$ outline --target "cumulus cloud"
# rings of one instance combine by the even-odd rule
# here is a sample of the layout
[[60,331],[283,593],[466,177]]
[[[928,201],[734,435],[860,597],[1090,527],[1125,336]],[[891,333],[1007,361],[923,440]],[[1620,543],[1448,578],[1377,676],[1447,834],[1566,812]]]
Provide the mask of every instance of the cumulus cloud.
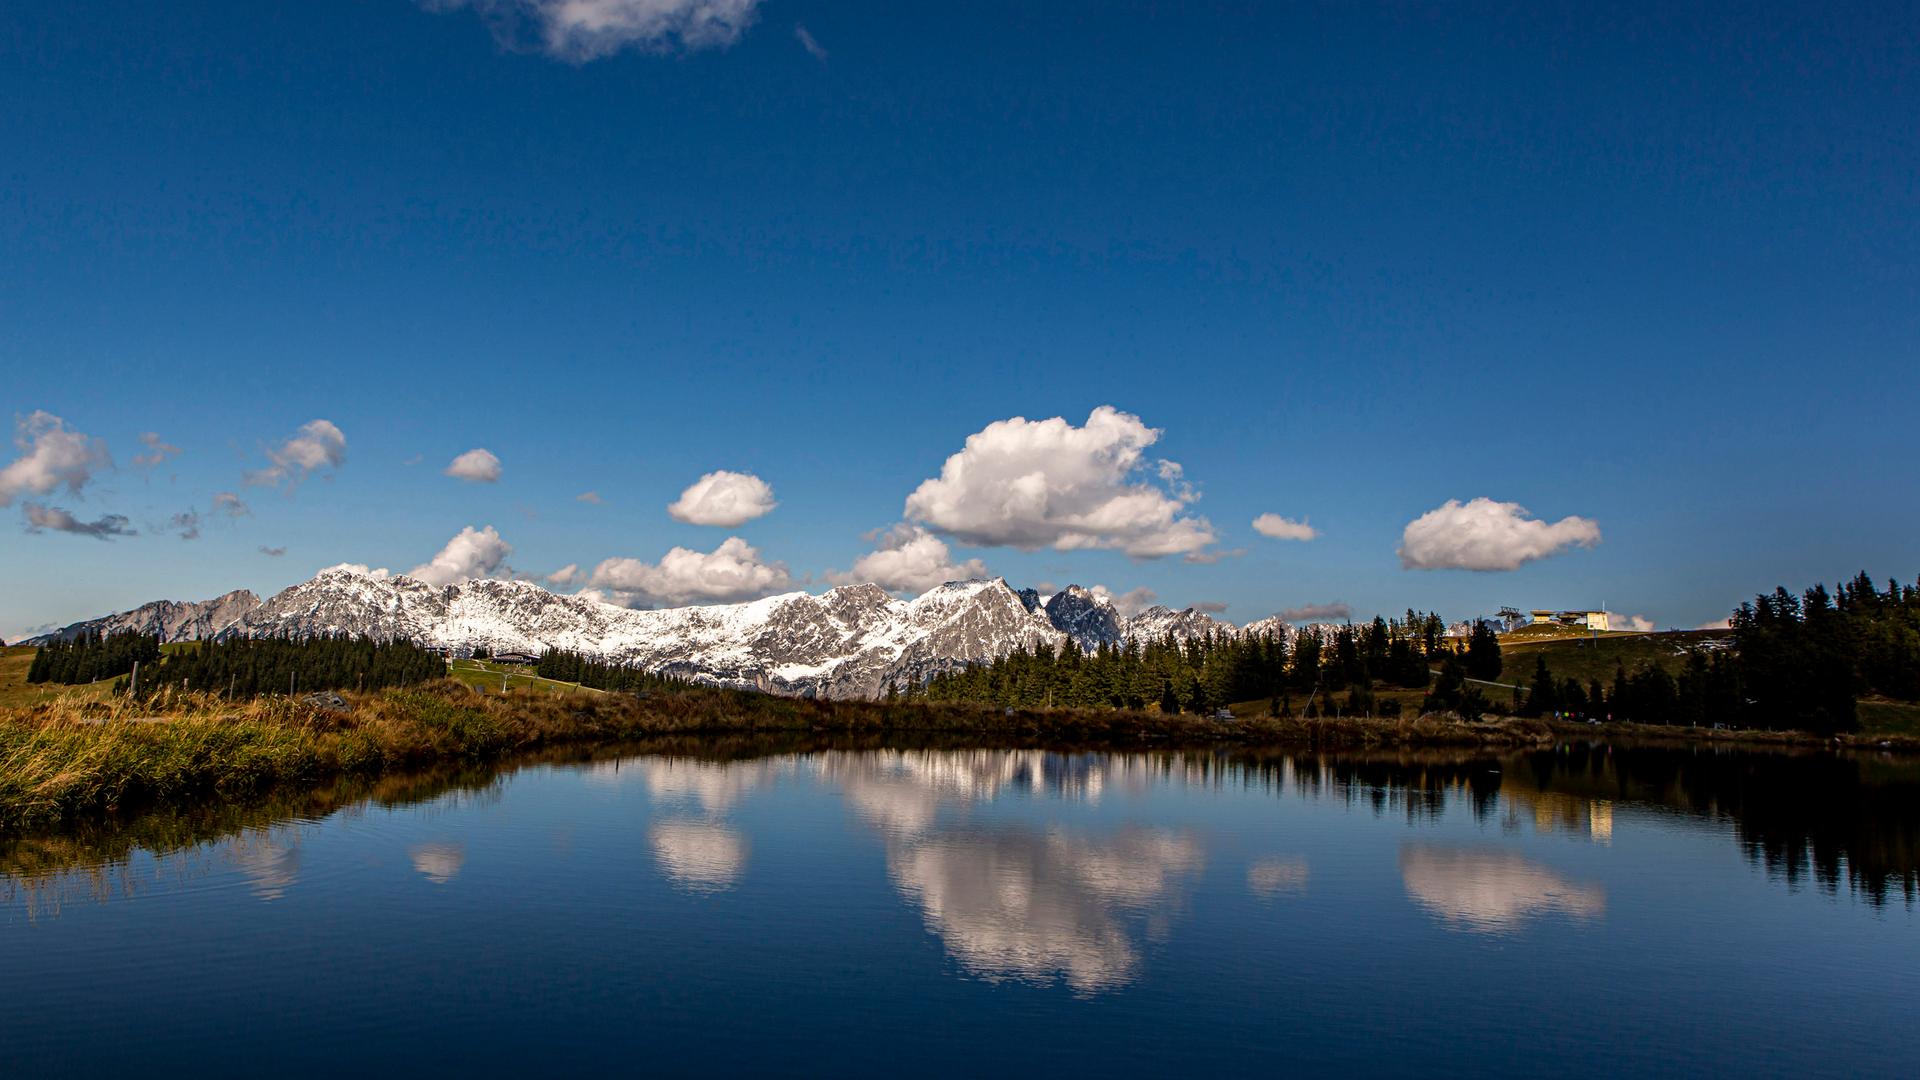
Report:
[[241,517],[250,515],[250,507],[234,492],[220,492],[215,494],[212,501],[214,510],[229,517]]
[[485,21],[502,47],[534,48],[554,58],[581,64],[626,50],[662,54],[729,47],[754,23],[759,0],[420,0],[429,11],[473,10]]
[[706,474],[682,492],[678,500],[668,506],[668,513],[677,520],[696,525],[734,527],[767,514],[777,506],[772,488],[766,482],[751,474],[720,470]]
[[288,549],[284,546],[273,547],[263,545],[258,548],[259,553],[267,556],[276,558],[284,556]]
[[1100,405],[1079,428],[1059,417],[1034,422],[1021,417],[996,422],[967,438],[964,448],[946,460],[938,477],[925,480],[906,500],[905,517],[972,546],[1012,546],[1023,550],[1108,548],[1142,559],[1200,552],[1216,540],[1211,524],[1185,511],[1196,496],[1181,478],[1177,464],[1157,462],[1157,485],[1149,475],[1142,453],[1162,435],[1131,414]]
[[629,606],[648,604],[673,606],[702,602],[726,602],[750,600],[790,589],[793,579],[784,563],[762,561],[759,551],[738,537],[729,537],[710,554],[675,546],[656,565],[630,558],[607,558],[596,567],[589,580],[596,589],[605,590],[609,601]]
[[576,500],[581,502],[595,505],[599,505],[604,501],[597,491],[589,490],[582,493],[576,496]]
[[1726,630],[1731,628],[1730,619],[1726,618],[1722,618],[1704,623],[1697,627],[1698,630]]
[[1123,616],[1131,617],[1155,605],[1159,599],[1156,591],[1144,586],[1138,587],[1123,593],[1115,594],[1107,586],[1096,584],[1088,589],[1096,598],[1110,604]]
[[1351,620],[1351,608],[1346,602],[1331,602],[1316,604],[1308,604],[1298,607],[1285,609],[1275,616],[1282,621],[1291,623],[1314,622],[1343,622]]
[[1224,613],[1230,605],[1226,602],[1214,601],[1198,601],[1189,606],[1194,610],[1216,616]]
[[470,482],[496,483],[501,477],[501,464],[498,457],[485,448],[475,448],[459,455],[453,459],[444,471],[445,475]]
[[1609,628],[1616,631],[1651,632],[1656,629],[1654,622],[1649,618],[1643,615],[1629,615],[1618,613],[1609,613]]
[[1246,554],[1246,549],[1242,548],[1237,549],[1190,552],[1183,556],[1183,562],[1192,564],[1209,565],[1217,564],[1223,560],[1242,557]]
[[181,453],[180,447],[166,444],[156,432],[143,432],[138,437],[140,442],[148,448],[146,452],[135,455],[131,460],[133,465],[144,468],[152,468]]
[[571,587],[584,582],[588,576],[575,564],[570,563],[556,571],[547,575],[545,579],[548,583],[557,587]]
[[1309,541],[1318,537],[1318,532],[1305,521],[1295,521],[1275,513],[1262,513],[1251,522],[1254,530],[1264,536],[1281,540]]
[[44,411],[37,411],[25,417],[16,417],[15,443],[22,454],[0,471],[0,506],[8,506],[23,493],[46,494],[62,486],[76,496],[91,478],[93,470],[113,465],[103,441],[68,429],[61,418]]
[[269,486],[285,482],[290,490],[314,472],[324,468],[336,468],[343,463],[346,446],[345,436],[336,425],[326,419],[315,419],[303,425],[295,436],[266,452],[271,464],[265,468],[248,472],[244,478],[248,484]]
[[827,52],[803,25],[795,24],[795,37],[805,51],[817,61],[824,64],[828,58]]
[[105,515],[91,522],[81,521],[65,509],[29,502],[24,505],[26,516],[26,531],[35,534],[50,530],[108,540],[114,537],[136,535],[125,516],[114,514]]
[[172,515],[166,526],[166,531],[175,532],[184,540],[197,540],[200,535],[200,516],[197,511],[190,510]]
[[409,571],[406,576],[432,585],[445,585],[469,579],[486,577],[496,573],[513,550],[512,546],[502,539],[492,525],[477,530],[471,526],[464,527],[428,562]]
[[1519,504],[1480,497],[1464,504],[1454,499],[1407,524],[1398,553],[1406,569],[1459,569],[1479,571],[1511,571],[1530,561],[1550,557],[1572,546],[1591,547],[1601,541],[1600,527],[1594,520],[1570,515],[1553,524],[1533,517]]
[[922,527],[900,522],[879,536],[876,549],[856,559],[850,571],[844,573],[830,572],[826,577],[835,584],[875,583],[885,590],[921,593],[950,581],[984,578],[988,576],[988,568],[978,557],[956,563],[947,544]]

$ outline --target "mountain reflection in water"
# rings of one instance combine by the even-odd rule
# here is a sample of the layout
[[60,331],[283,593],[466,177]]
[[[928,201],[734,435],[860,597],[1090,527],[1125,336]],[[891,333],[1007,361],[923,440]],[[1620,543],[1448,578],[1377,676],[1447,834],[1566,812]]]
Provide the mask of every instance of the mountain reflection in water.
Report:
[[968,819],[967,809],[1008,796],[1042,796],[1097,803],[1109,790],[1145,791],[1150,779],[1142,759],[1120,756],[980,751],[944,752],[923,751],[820,755],[815,764],[820,775],[843,791],[849,803],[884,839],[889,874],[903,897],[920,909],[927,926],[966,971],[987,980],[1060,981],[1084,993],[1128,982],[1141,962],[1135,935],[1164,915],[1161,909],[1204,864],[1202,844],[1191,832],[1138,826],[1101,830]]
[[1908,1005],[1920,995],[1920,926],[1912,902],[1920,851],[1920,763],[1866,754],[1721,752],[1570,744],[1537,751],[1326,754],[1241,748],[1123,753],[932,748],[786,736],[780,740],[687,739],[616,748],[552,748],[502,768],[465,767],[277,792],[0,836],[0,966],[18,988],[0,1026],[10,1075],[121,1075],[162,1069],[239,1076],[268,1060],[289,1077],[350,1071],[496,1073],[776,1074],[814,1068],[861,1076],[1051,1074],[1226,1075],[1285,1066],[1317,1076],[1453,1070],[1491,1076],[1570,1075],[1909,1075],[1920,1048]]
[[[980,813],[1007,800],[1044,799],[1091,806],[1168,789],[1238,788],[1404,816],[1413,826],[1462,814],[1475,822],[1607,844],[1625,815],[1657,810],[1669,820],[1728,823],[1739,849],[1774,880],[1836,894],[1844,886],[1877,905],[1899,897],[1911,906],[1920,882],[1920,762],[1881,756],[1568,745],[1524,753],[1446,752],[1332,755],[1273,752],[1060,753],[1037,750],[849,750],[784,746],[772,756],[755,756],[753,744],[735,740],[730,761],[689,753],[605,755],[560,749],[540,756],[545,763],[583,762],[574,772],[587,790],[640,784],[657,810],[638,825],[657,869],[676,884],[702,893],[732,887],[751,872],[752,841],[739,813],[758,793],[789,783],[829,786],[880,842],[890,879],[967,971],[995,978],[1058,979],[1080,988],[1108,985],[1139,965],[1141,936],[1164,922],[1208,862],[1204,832],[1157,822],[1100,825],[1078,820],[1039,822]],[[0,902],[24,896],[42,914],[77,896],[100,900],[132,891],[126,871],[136,854],[155,859],[158,880],[227,866],[264,902],[302,888],[301,833],[342,810],[499,800],[513,771],[468,766],[271,794],[259,801],[178,807],[0,838]],[[1544,913],[1593,919],[1605,910],[1604,896],[1538,876],[1551,870],[1409,844],[1399,858],[1408,896],[1451,926],[1514,927]],[[1303,854],[1245,855],[1245,890],[1263,900],[1304,895],[1311,872]],[[435,885],[454,881],[466,859],[463,846],[431,838],[408,849],[414,871]]]

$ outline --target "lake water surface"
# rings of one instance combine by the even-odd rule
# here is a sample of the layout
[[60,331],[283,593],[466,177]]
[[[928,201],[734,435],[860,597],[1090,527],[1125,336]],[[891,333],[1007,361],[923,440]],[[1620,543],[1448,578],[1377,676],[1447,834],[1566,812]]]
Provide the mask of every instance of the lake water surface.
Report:
[[0,841],[0,1043],[9,1076],[185,1070],[216,1075],[558,1072],[1168,1075],[1289,1071],[1501,1075],[1914,1075],[1920,1071],[1920,767],[1888,759],[1570,746],[1526,755],[1119,754],[973,750],[817,750],[724,760],[647,754],[411,778]]

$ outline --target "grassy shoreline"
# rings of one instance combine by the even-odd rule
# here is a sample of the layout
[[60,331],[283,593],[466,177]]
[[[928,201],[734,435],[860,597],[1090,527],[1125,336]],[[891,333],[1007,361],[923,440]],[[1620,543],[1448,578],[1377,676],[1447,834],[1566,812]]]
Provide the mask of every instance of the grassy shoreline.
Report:
[[[486,693],[451,678],[413,688],[344,695],[344,710],[281,695],[232,704],[208,694],[171,693],[141,703],[76,695],[0,711],[0,830],[45,826],[84,816],[192,799],[247,797],[277,786],[375,777],[423,767],[489,762],[557,746],[628,743],[665,737],[722,742],[731,737],[779,735],[913,738],[929,736],[1119,749],[1165,746],[1268,745],[1330,750],[1393,747],[1527,747],[1575,739],[1785,747],[1835,745],[1795,733],[1550,724],[1539,720],[1499,719],[1469,723],[1446,714],[1404,720],[1244,718],[1233,722],[1151,712],[998,709],[971,705],[819,701],[701,688],[644,697],[620,694]],[[1901,739],[1899,749],[1920,749],[1920,741]]]

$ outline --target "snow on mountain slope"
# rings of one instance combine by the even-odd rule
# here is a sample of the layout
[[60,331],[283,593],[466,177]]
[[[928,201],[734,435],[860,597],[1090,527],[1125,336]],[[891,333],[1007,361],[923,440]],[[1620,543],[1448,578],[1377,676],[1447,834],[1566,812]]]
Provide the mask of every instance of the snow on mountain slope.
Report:
[[474,580],[443,586],[337,566],[277,595],[224,632],[229,635],[256,636],[342,634],[408,639],[424,644],[535,652],[556,648],[716,684],[811,696],[860,697],[881,694],[888,683],[923,679],[940,670],[1059,640],[1059,633],[1001,580],[948,583],[911,601],[896,599],[874,585],[842,586],[817,597],[800,591],[737,604],[635,611],[578,596],[563,596],[520,581]]
[[353,565],[329,568],[263,602],[244,590],[198,604],[161,602],[59,631],[138,629],[172,641],[211,637],[340,635],[409,640],[427,645],[536,653],[555,648],[713,684],[808,696],[844,698],[879,696],[887,686],[921,682],[940,671],[1072,639],[1087,652],[1106,645],[1273,632],[1292,640],[1303,631],[1330,638],[1332,626],[1296,628],[1273,617],[1239,628],[1192,608],[1177,612],[1156,606],[1128,619],[1092,591],[1073,585],[1044,598],[1032,590],[1014,592],[1003,579],[949,582],[908,601],[870,584],[837,587],[821,595],[793,592],[737,604],[636,611],[581,596],[556,594],[524,581],[478,579],[442,586]]
[[1209,635],[1237,636],[1239,632],[1235,626],[1192,608],[1176,612],[1159,605],[1144,610],[1126,622],[1126,635],[1128,639],[1144,643],[1161,641],[1170,635],[1178,642]]

